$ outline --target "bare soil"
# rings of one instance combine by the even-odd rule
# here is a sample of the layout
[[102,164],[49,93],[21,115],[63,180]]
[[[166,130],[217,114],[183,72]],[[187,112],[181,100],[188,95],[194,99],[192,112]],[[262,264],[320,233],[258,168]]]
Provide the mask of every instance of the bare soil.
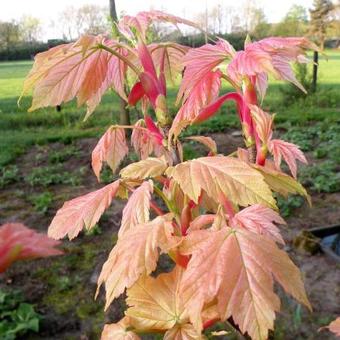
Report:
[[[96,235],[81,235],[71,242],[65,239],[62,243],[62,248],[65,252],[64,256],[33,261],[18,262],[0,277],[0,287],[10,289],[18,288],[23,291],[26,301],[35,305],[38,312],[42,315],[40,334],[30,334],[24,339],[98,339],[103,323],[117,321],[122,317],[124,308],[124,299],[120,298],[104,313],[104,297],[102,291],[95,303],[93,299],[96,288],[96,281],[101,268],[116,240],[116,233],[119,227],[123,202],[116,200],[99,223],[100,232]],[[300,231],[319,226],[338,224],[340,219],[340,193],[312,195],[313,207],[309,208],[307,204],[295,210],[293,215],[287,218],[287,224],[282,230],[286,243],[285,247],[294,261],[300,268],[303,274],[307,291],[313,308],[313,312],[300,308],[297,303],[280,292],[282,299],[282,310],[277,317],[275,333],[270,336],[274,339],[336,339],[328,332],[317,333],[319,329],[340,314],[340,264],[320,251],[314,255],[303,253],[294,248],[293,241]],[[48,165],[51,152],[63,150],[66,146],[59,143],[50,144],[43,147],[34,147],[16,161],[19,168],[19,181],[9,185],[0,191],[0,224],[13,221],[23,223],[30,227],[42,232],[46,231],[51,220],[64,201],[101,187],[92,172],[90,162],[91,152],[97,141],[93,139],[82,139],[73,144],[78,151],[76,156],[71,156],[62,162],[62,169],[73,175],[82,168],[80,181],[75,186],[59,184],[44,188],[38,185],[32,186],[24,181],[34,168]],[[242,137],[231,131],[211,135],[217,142],[219,152],[226,154],[233,152],[236,146],[242,146]],[[35,209],[30,198],[47,190],[53,194],[54,200],[46,214],[39,213]],[[204,148],[195,145],[195,151],[203,152]],[[220,339],[231,339],[231,337],[220,337]],[[145,339],[154,339],[147,335]]]

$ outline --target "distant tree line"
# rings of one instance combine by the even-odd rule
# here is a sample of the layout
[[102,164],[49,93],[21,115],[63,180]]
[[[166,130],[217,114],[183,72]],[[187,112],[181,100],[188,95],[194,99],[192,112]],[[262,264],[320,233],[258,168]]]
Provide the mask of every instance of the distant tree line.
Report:
[[[340,47],[340,0],[333,1],[327,0],[314,0],[313,6],[310,10],[298,5],[293,5],[279,23],[269,23],[262,8],[258,7],[254,0],[247,0],[242,7],[227,7],[220,4],[210,7],[196,17],[192,19],[200,24],[207,33],[208,38],[213,39],[217,36],[227,39],[238,49],[242,49],[245,37],[249,34],[254,41],[269,36],[307,36],[321,46],[330,47]],[[73,41],[83,34],[98,34],[112,31],[113,25],[109,13],[109,8],[92,5],[85,5],[79,8],[69,6],[59,15],[57,20],[51,23],[51,28],[55,27],[62,31],[63,39],[50,41],[46,43],[41,42],[42,25],[38,19],[26,15],[20,21],[0,22],[0,60],[14,60],[31,59],[35,54],[58,44],[62,41]],[[170,30],[168,26],[155,24],[150,34],[153,39],[166,40],[171,39],[185,45],[197,47],[203,45],[207,38],[205,34],[196,32],[182,32]]]

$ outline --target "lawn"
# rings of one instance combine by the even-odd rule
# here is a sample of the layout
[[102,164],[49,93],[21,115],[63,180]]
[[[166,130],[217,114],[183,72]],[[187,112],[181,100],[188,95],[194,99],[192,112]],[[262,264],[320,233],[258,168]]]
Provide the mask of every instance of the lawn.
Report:
[[[67,142],[79,138],[100,135],[108,125],[116,121],[119,106],[116,95],[112,93],[105,95],[100,106],[96,110],[92,117],[88,121],[83,122],[85,107],[78,108],[74,102],[64,105],[62,112],[58,112],[53,108],[42,109],[31,113],[27,112],[31,98],[24,96],[18,108],[17,101],[21,92],[23,81],[33,64],[29,60],[20,62],[6,62],[0,63],[0,128],[1,132],[0,139],[1,146],[0,155],[0,165],[8,164],[18,155],[25,151],[27,146],[61,140]],[[304,124],[310,121],[338,121],[340,97],[340,52],[327,50],[328,62],[322,57],[320,61],[319,78],[319,90],[316,96],[310,95],[297,101],[284,100],[280,88],[289,86],[277,81],[273,81],[263,106],[277,113],[277,122],[281,123]],[[210,121],[202,126],[192,129],[192,132],[203,131],[209,132],[220,131],[237,123],[232,106],[226,105],[220,114]],[[170,102],[175,97],[176,91],[174,87],[170,91]],[[172,106],[172,111],[176,113],[176,108]],[[231,112],[228,116],[225,112]]]
[[[45,232],[51,220],[64,201],[96,189],[112,180],[112,173],[106,168],[102,177],[102,184],[98,184],[90,165],[91,152],[99,137],[108,126],[117,121],[119,103],[115,94],[109,93],[104,96],[100,105],[89,119],[84,123],[85,108],[77,108],[74,102],[63,105],[62,112],[57,112],[55,108],[48,108],[28,113],[31,97],[23,98],[19,108],[17,104],[24,79],[32,65],[31,61],[0,63],[0,225],[8,221],[22,222],[35,229]],[[339,223],[340,185],[340,51],[327,51],[328,61],[321,57],[317,93],[305,96],[291,91],[289,85],[273,80],[263,105],[266,110],[277,113],[276,118],[277,132],[283,139],[298,144],[306,154],[310,164],[300,168],[300,179],[312,195],[313,205],[311,210],[301,198],[291,196],[287,201],[279,199],[278,204],[287,224],[282,230],[286,249],[302,271],[314,311],[310,314],[289,297],[282,297],[282,311],[278,316],[275,331],[270,335],[273,340],[294,339],[321,339],[317,329],[334,319],[338,310],[338,283],[340,279],[339,266],[325,255],[319,252],[314,256],[299,249],[294,242],[301,230]],[[32,305],[40,316],[40,330],[38,336],[31,332],[28,339],[97,339],[105,320],[111,323],[122,316],[122,301],[115,302],[104,316],[103,308],[104,298],[102,293],[95,303],[93,298],[100,269],[116,239],[113,235],[119,228],[123,203],[115,199],[112,206],[91,233],[83,233],[71,242],[64,240],[62,244],[65,256],[37,261],[18,262],[5,273],[3,284],[0,279],[0,298],[26,302]],[[204,134],[212,136],[216,140],[219,151],[226,153],[243,143],[241,136],[233,131],[239,127],[233,105],[226,103],[218,115],[201,125],[191,126],[185,134]],[[184,154],[187,159],[199,156],[201,151],[192,142],[184,144]],[[169,102],[174,100],[176,93],[176,85],[169,90]],[[17,288],[23,296],[19,298],[12,297]],[[160,339],[148,335],[145,339]],[[323,339],[334,339],[323,334]],[[171,106],[172,113],[176,113],[176,108]],[[132,110],[133,119],[138,113]],[[220,339],[235,339],[228,336]]]

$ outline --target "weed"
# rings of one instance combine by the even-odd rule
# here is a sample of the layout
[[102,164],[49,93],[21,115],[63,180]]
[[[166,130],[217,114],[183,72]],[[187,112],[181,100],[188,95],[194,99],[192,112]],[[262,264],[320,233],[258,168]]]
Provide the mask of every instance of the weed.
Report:
[[102,230],[98,224],[95,225],[95,226],[90,229],[86,229],[85,231],[85,235],[88,236],[93,236],[102,234]]
[[17,166],[15,165],[9,165],[11,166],[4,167],[1,169],[0,180],[0,188],[2,188],[9,184],[17,182],[20,178],[19,174],[19,170]]
[[49,163],[54,164],[58,164],[63,162],[67,160],[72,157],[79,157],[80,153],[80,152],[75,146],[71,145],[71,146],[63,148],[62,150],[51,151],[49,154],[48,159]]
[[[58,165],[34,168],[31,172],[25,179],[26,182],[32,186],[41,186],[46,187],[51,185],[62,184],[69,184],[75,186],[80,184],[80,178],[81,178],[80,174],[71,174],[70,172],[64,171],[61,164],[56,164]],[[82,167],[78,172],[83,172]]]
[[280,210],[280,214],[284,217],[288,217],[292,215],[295,209],[299,208],[304,204],[304,200],[302,197],[298,196],[289,196],[287,199],[280,196],[278,196],[277,200],[278,206]]
[[53,201],[53,195],[49,192],[47,191],[40,194],[30,197],[30,201],[33,203],[34,209],[38,212],[42,214],[46,214],[48,210],[51,206]]
[[307,168],[303,167],[300,172],[300,178],[302,183],[313,191],[320,193],[327,193],[336,192],[340,190],[340,174],[337,170],[336,162],[331,161],[326,161],[320,164],[314,164]]
[[35,312],[33,305],[23,302],[22,294],[18,291],[7,292],[3,290],[0,290],[0,338],[4,340],[13,340],[20,336],[24,335],[31,331],[38,332],[39,330],[39,323],[40,315]]

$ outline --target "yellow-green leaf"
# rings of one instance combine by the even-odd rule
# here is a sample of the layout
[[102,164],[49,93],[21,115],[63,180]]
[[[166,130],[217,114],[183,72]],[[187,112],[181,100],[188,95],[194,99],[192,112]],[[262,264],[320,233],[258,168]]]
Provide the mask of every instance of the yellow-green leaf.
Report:
[[230,201],[243,206],[259,203],[276,209],[276,204],[271,192],[262,175],[257,171],[244,162],[231,157],[221,156],[215,157],[205,157],[185,162],[167,170],[166,174],[174,179],[180,186],[184,193],[188,195],[193,201],[197,203],[203,189],[211,199],[216,200],[222,192]]

